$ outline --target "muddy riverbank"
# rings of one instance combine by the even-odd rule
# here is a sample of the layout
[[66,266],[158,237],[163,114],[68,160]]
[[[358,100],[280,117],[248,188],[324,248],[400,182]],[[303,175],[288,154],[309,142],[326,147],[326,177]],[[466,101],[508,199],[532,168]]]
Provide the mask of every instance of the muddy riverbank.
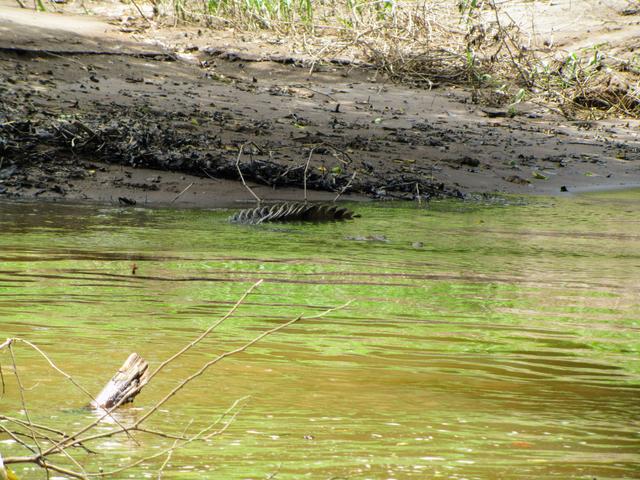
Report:
[[97,18],[32,12],[4,5],[0,24],[0,198],[39,198],[117,202],[120,196],[141,203],[168,203],[205,206],[253,199],[239,180],[238,168],[263,199],[300,199],[305,179],[311,199],[330,200],[340,194],[366,198],[385,199],[448,196],[463,197],[472,193],[552,194],[596,188],[617,188],[640,185],[640,143],[638,121],[569,121],[545,107],[526,103],[511,109],[482,107],[472,102],[473,92],[451,87],[428,90],[392,84],[368,68],[331,63],[315,64],[312,74],[306,63],[256,55],[252,50],[226,44],[183,48],[181,53],[132,36]]

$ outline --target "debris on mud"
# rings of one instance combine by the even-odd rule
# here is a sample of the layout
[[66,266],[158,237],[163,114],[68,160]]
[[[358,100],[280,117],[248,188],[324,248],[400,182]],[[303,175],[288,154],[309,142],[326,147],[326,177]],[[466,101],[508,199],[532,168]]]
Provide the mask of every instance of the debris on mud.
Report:
[[[305,187],[314,199],[325,201],[352,194],[378,199],[403,199],[425,201],[435,197],[467,197],[473,192],[556,193],[563,184],[573,192],[593,185],[636,186],[640,167],[640,147],[633,125],[575,122],[523,101],[513,108],[504,106],[498,115],[488,114],[473,103],[473,92],[455,88],[429,91],[391,83],[356,65],[343,66],[341,62],[315,63],[313,72],[270,51],[247,51],[245,57],[222,54],[230,49],[183,48],[191,57],[156,50],[148,43],[123,43],[122,37],[104,36],[102,23],[92,20],[97,37],[78,36],[65,16],[65,27],[50,33],[44,26],[20,29],[20,39],[0,35],[0,159],[0,197],[93,200],[120,204],[119,197],[134,200],[137,205],[159,203],[197,206],[222,199],[228,203],[248,199],[240,177],[256,185],[263,200],[299,200]],[[534,171],[548,178],[538,182]]]
[[[45,111],[29,111],[16,105],[7,107],[4,101],[5,108],[0,113],[0,156],[11,160],[0,172],[5,187],[32,187],[35,181],[29,170],[35,168],[45,173],[35,182],[44,189],[47,182],[84,177],[88,174],[81,159],[134,167],[183,172],[198,176],[237,180],[239,176],[235,161],[236,152],[243,146],[245,156],[239,166],[245,179],[273,187],[306,187],[313,190],[360,193],[379,198],[400,198],[413,199],[417,189],[424,197],[463,196],[459,190],[431,180],[423,175],[400,171],[396,173],[368,168],[366,161],[359,169],[346,151],[355,148],[368,149],[370,145],[356,144],[349,137],[339,138],[304,136],[285,141],[265,138],[258,143],[256,126],[244,128],[221,112],[208,113],[195,110],[187,113],[122,107],[117,105],[102,106],[100,110],[81,115],[53,115]],[[223,130],[253,135],[254,140],[248,144],[211,134],[211,124]],[[306,157],[311,153],[325,159],[316,168],[305,169]],[[155,183],[135,184],[126,185],[148,191],[159,188]],[[284,156],[289,162],[275,159]],[[303,122],[299,116],[292,121]],[[298,163],[290,160],[299,157]]]

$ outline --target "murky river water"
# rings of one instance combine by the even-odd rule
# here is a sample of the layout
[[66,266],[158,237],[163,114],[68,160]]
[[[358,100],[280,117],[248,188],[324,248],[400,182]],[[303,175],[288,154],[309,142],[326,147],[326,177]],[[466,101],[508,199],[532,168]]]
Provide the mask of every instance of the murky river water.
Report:
[[[36,204],[0,204],[0,338],[19,336],[37,344],[95,394],[132,351],[140,352],[154,367],[216,320],[258,279],[266,280],[232,318],[145,388],[134,404],[119,413],[124,424],[140,416],[171,387],[213,356],[236,347],[260,333],[302,313],[314,314],[353,299],[351,306],[320,319],[304,321],[266,339],[244,353],[224,360],[166,405],[151,424],[175,432],[197,432],[241,397],[250,396],[226,433],[206,443],[193,443],[173,454],[163,479],[431,479],[607,479],[640,478],[640,191],[631,191],[558,199],[534,199],[526,205],[435,203],[427,210],[412,206],[354,206],[363,217],[352,222],[319,225],[239,226],[226,223],[228,212],[127,209]],[[33,420],[71,431],[88,422],[93,414],[80,408],[87,400],[24,344],[14,347]],[[129,440],[108,439],[95,446],[102,455],[77,454],[87,468],[117,466],[171,445],[172,441],[141,437],[139,446]],[[7,351],[0,353],[7,391],[0,401],[0,414],[19,416],[21,407]],[[118,478],[156,478],[164,456],[148,466],[121,474]],[[5,456],[25,453],[0,433],[0,450]],[[45,478],[25,467],[16,466],[23,478]]]

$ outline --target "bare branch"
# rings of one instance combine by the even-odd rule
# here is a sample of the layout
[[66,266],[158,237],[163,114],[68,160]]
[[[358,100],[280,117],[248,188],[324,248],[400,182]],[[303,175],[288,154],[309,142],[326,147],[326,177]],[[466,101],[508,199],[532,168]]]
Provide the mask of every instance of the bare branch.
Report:
[[152,26],[152,24],[151,22],[145,15],[142,11],[138,4],[134,1],[136,0],[131,0],[133,4],[139,13],[142,17],[148,24]]
[[356,176],[357,172],[358,171],[354,171],[352,176],[348,182],[341,190],[336,196],[333,200],[335,203],[339,198],[339,197],[343,195],[344,193],[351,185]]
[[[228,429],[237,415],[237,411],[228,422],[222,428],[215,432],[204,437],[204,435],[216,425],[221,419],[217,420],[203,429],[193,436],[179,444],[180,440],[176,440],[172,446],[164,450],[143,458],[137,460],[125,466],[106,472],[92,473],[88,474],[89,477],[100,477],[111,476],[133,468],[146,462],[171,453],[177,448],[181,448],[190,443],[197,440],[210,438],[212,436],[221,434]],[[223,417],[239,403],[243,399],[240,399],[235,401],[229,409],[221,416]]]
[[309,153],[309,154],[305,167],[303,175],[304,200],[306,203],[307,201],[307,174],[311,159],[315,149],[315,147],[312,147]]
[[6,388],[3,370],[2,369],[2,365],[0,362],[0,380],[2,389],[0,395],[0,399],[6,392]]
[[240,176],[240,178],[243,184],[260,205],[261,201],[261,200],[247,184],[245,180],[239,165],[240,161],[240,159],[243,153],[243,149],[246,144],[244,144],[240,146],[240,147],[236,161],[236,168]]
[[[163,472],[166,466],[170,460],[174,450],[176,449],[180,440],[181,439],[176,439],[172,447],[169,451],[166,458],[160,467],[158,473],[158,480],[161,480]],[[189,421],[189,422],[183,431],[183,436],[186,435],[186,432],[193,422],[193,419]]]
[[[106,411],[102,416],[55,445],[46,450],[43,454],[44,457],[58,450],[81,443],[89,439],[101,438],[119,433],[121,431],[109,432],[88,437],[78,441],[78,437],[98,425],[102,420],[108,416],[123,403],[124,399]],[[148,383],[154,377],[168,364],[190,349],[208,335],[214,329],[233,314],[251,292],[255,288],[264,281],[260,280],[250,287],[229,311],[226,315],[216,322],[206,330],[195,340],[161,364],[155,371],[151,373],[147,380]],[[138,421],[135,425],[135,428],[142,422]]]
[[52,470],[63,474],[68,476],[85,480],[87,479],[87,476],[82,473],[71,470],[45,461],[36,462],[47,470]]
[[161,370],[174,360],[185,353],[201,341],[223,322],[233,315],[238,308],[252,292],[252,291],[263,283],[263,279],[260,279],[249,288],[245,292],[227,313],[216,322],[209,327],[200,335],[194,340],[188,344],[179,351],[160,364],[150,375],[148,379],[148,382],[152,380]]
[[[92,398],[72,377],[61,369],[38,347],[28,341],[20,339],[9,339],[3,343],[2,348],[7,347],[10,352],[17,381],[26,421],[2,415],[0,419],[14,423],[29,433],[35,448],[19,437],[28,435],[19,431],[13,431],[0,424],[0,429],[25,448],[34,453],[30,456],[12,457],[5,459],[5,463],[34,463],[43,468],[48,475],[51,470],[73,478],[85,479],[114,475],[160,457],[166,456],[157,474],[160,480],[175,450],[197,440],[206,441],[225,432],[234,421],[242,408],[241,404],[247,397],[237,400],[217,419],[194,435],[186,435],[186,427],[181,436],[141,427],[144,422],[191,382],[202,375],[211,367],[228,357],[243,352],[266,337],[292,325],[298,321],[323,317],[337,310],[347,307],[351,302],[326,310],[317,314],[305,316],[301,315],[261,333],[241,346],[218,355],[206,362],[167,393],[128,428],[117,422],[118,427],[110,431],[89,434],[101,421],[112,413],[124,400],[121,400],[97,419],[70,435],[62,431],[33,423],[29,414],[24,393],[25,389],[20,378],[12,345],[17,341],[23,342],[43,356],[50,366],[70,381],[79,389]],[[125,434],[129,435],[133,431],[174,439],[173,444],[168,448],[109,471],[87,472],[83,467],[66,449],[80,447],[90,452],[84,445],[93,440]],[[166,366],[198,344],[225,320],[232,316],[245,300],[264,280],[260,280],[247,289],[225,315],[211,325],[196,338],[160,364],[149,376],[149,380],[161,372]],[[61,453],[78,468],[74,470],[48,461],[48,456]],[[39,437],[50,444],[43,448],[39,441]],[[221,428],[213,429],[223,421]]]
[[9,437],[22,446],[33,453],[36,453],[36,450],[24,441],[17,436],[20,435],[24,435],[24,434],[16,432],[15,433],[6,428],[4,425],[0,424],[0,429],[6,433]]
[[176,394],[192,381],[200,376],[212,366],[218,363],[222,360],[228,357],[242,352],[250,347],[264,338],[277,332],[303,319],[308,319],[319,318],[340,309],[344,308],[352,302],[348,302],[341,306],[329,309],[317,315],[305,317],[301,315],[285,323],[264,332],[245,344],[233,350],[228,351],[220,355],[206,363],[199,369],[176,386],[151,409],[135,422],[135,426],[140,425],[150,416]]
[[29,425],[33,440],[39,455],[42,455],[42,449],[33,429],[33,425],[31,419],[24,394],[24,388],[19,375],[14,353],[13,350],[13,342],[9,342],[8,346],[12,361],[14,372],[18,386],[22,408],[24,412],[26,418]]
[[[66,433],[60,430],[56,429],[43,425],[32,423],[31,426],[39,430],[43,430],[55,433],[61,436],[67,436]],[[3,415],[0,415],[0,420],[4,420],[12,422],[22,426],[28,427],[30,425],[20,419]]]

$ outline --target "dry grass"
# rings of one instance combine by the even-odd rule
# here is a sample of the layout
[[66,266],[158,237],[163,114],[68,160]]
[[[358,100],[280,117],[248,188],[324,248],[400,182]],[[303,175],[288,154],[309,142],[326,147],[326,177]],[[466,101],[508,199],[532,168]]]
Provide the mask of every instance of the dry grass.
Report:
[[475,90],[474,98],[485,103],[513,106],[525,99],[557,105],[565,115],[595,118],[613,115],[640,118],[640,56],[628,55],[624,58],[614,56],[605,47],[574,52],[562,52],[532,39],[532,31],[524,32],[516,21],[492,0],[416,0],[404,1],[382,0],[325,0],[321,1],[303,0],[203,0],[201,5],[195,0],[156,0],[163,2],[159,9],[176,21],[203,23],[210,26],[230,25],[238,30],[267,29],[302,47],[313,58],[357,58],[373,65],[393,81],[422,85],[430,88],[443,84],[463,84]]
[[[430,88],[445,84],[463,85],[473,88],[476,101],[512,107],[526,99],[557,106],[565,115],[596,118],[613,115],[640,118],[640,54],[635,53],[640,45],[628,45],[623,52],[613,51],[609,46],[573,51],[560,51],[536,36],[534,12],[528,20],[515,22],[509,12],[510,0],[498,4],[493,0],[147,0],[152,2],[161,22],[205,25],[212,28],[233,28],[236,32],[267,31],[285,40],[318,62],[328,58],[357,59],[373,65],[391,80]],[[141,0],[130,0],[136,7]],[[529,22],[525,32],[521,26]],[[523,5],[534,5],[536,0]]]

